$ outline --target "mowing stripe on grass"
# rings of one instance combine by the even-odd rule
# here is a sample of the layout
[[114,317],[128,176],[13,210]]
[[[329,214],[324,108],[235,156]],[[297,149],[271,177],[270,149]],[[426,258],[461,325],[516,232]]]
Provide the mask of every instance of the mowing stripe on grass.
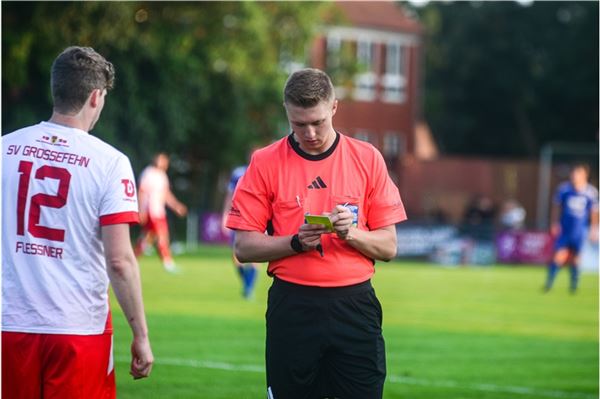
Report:
[[412,385],[427,386],[431,386],[466,389],[476,391],[480,391],[500,393],[508,393],[535,396],[541,396],[545,397],[567,399],[597,399],[596,395],[577,392],[572,392],[556,390],[548,390],[525,387],[499,385],[478,383],[466,384],[453,381],[439,381],[400,376],[391,375],[387,377],[388,382]]
[[[423,379],[402,376],[388,375],[387,381],[400,384],[424,386],[431,386],[466,389],[477,391],[518,394],[531,396],[566,399],[597,399],[596,395],[577,392],[572,392],[556,390],[547,390],[525,387],[477,383],[467,384],[448,380],[444,381]],[[239,371],[265,373],[264,367],[259,365],[238,365],[230,363],[201,360],[177,358],[161,358],[154,359],[156,365],[188,367],[204,369],[212,369],[228,371]],[[122,363],[129,363],[131,359],[123,356],[115,356],[115,360]]]

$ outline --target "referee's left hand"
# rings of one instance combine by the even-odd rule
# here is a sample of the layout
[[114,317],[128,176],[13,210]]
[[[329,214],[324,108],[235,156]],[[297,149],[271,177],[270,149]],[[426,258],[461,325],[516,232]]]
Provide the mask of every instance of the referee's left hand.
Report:
[[346,239],[352,225],[353,219],[353,214],[348,208],[341,205],[337,205],[333,210],[330,216],[334,229],[338,237],[342,239]]

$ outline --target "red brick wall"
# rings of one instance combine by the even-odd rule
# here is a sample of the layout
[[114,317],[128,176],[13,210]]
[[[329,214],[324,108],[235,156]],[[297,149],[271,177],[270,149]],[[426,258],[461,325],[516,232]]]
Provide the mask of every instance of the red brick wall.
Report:
[[438,208],[444,211],[452,222],[460,222],[467,203],[475,195],[480,194],[488,196],[500,207],[503,201],[513,198],[519,201],[527,211],[527,224],[535,226],[538,189],[538,161],[511,161],[459,158],[448,158],[430,161],[405,161],[398,167],[399,187],[409,218],[416,219],[424,218],[430,215]]

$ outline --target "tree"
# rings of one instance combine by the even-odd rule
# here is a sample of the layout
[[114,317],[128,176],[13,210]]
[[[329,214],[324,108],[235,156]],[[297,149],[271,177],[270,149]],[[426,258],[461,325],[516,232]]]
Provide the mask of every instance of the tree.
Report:
[[598,94],[598,2],[536,2],[526,7],[514,2],[460,2],[450,3],[432,2],[416,11],[425,27],[425,63],[424,114],[445,153],[500,156],[537,156],[542,145],[550,141],[597,142],[599,109]]
[[219,172],[243,161],[252,143],[267,144],[272,138],[286,133],[279,129],[285,120],[281,104],[281,91],[286,75],[281,63],[283,53],[287,60],[304,59],[305,49],[315,31],[315,22],[324,5],[319,3],[265,2],[39,2],[22,3],[2,2],[2,101],[2,133],[49,118],[50,110],[49,70],[51,62],[62,49],[72,44],[92,46],[113,63],[117,72],[116,87],[109,95],[103,115],[94,131],[96,135],[121,149],[131,158],[135,170],[140,170],[156,151],[164,150],[174,155],[174,166],[185,176],[176,187],[184,189],[183,197],[194,206],[217,207],[218,197],[214,193]]

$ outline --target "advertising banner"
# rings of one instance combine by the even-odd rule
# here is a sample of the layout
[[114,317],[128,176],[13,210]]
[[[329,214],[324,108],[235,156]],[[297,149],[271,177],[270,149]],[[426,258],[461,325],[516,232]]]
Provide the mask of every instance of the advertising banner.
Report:
[[510,263],[539,264],[544,265],[548,263],[552,256],[553,252],[553,238],[548,232],[530,231],[506,231],[496,235],[497,260],[502,263]]
[[230,234],[226,234],[222,229],[222,214],[214,212],[207,212],[200,215],[200,240],[203,242],[213,244],[228,244],[230,239]]

